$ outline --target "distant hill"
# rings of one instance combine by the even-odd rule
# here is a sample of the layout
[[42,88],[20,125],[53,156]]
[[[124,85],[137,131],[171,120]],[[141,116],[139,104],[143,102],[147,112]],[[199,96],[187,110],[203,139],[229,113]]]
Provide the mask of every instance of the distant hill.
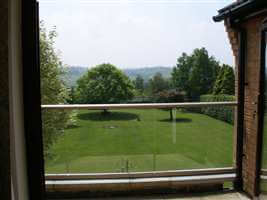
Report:
[[[144,79],[146,81],[147,81],[151,78],[157,73],[160,72],[165,78],[169,78],[171,75],[172,67],[156,66],[155,67],[151,67],[133,68],[124,69],[122,70],[131,80],[135,79],[137,75],[141,75]],[[89,69],[87,67],[77,66],[72,66],[67,68],[66,81],[67,85],[71,87],[76,85],[76,81]]]
[[126,75],[131,79],[135,79],[137,75],[141,75],[144,79],[146,81],[147,81],[151,78],[157,73],[160,72],[165,78],[169,78],[171,75],[172,68],[170,67],[156,66],[154,67],[147,67],[131,69],[125,69],[123,70]]

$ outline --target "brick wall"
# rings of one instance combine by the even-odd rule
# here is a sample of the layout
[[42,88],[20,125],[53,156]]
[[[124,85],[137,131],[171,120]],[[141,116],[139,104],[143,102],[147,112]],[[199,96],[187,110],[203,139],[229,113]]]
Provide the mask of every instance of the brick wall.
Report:
[[[245,79],[245,89],[244,93],[245,97],[244,101],[244,137],[243,139],[244,143],[243,150],[245,155],[243,158],[243,169],[242,173],[243,179],[243,190],[251,196],[255,196],[257,183],[256,182],[257,171],[256,167],[257,159],[257,143],[259,135],[258,130],[258,98],[260,86],[260,50],[261,32],[260,30],[263,17],[258,17],[245,22],[242,26],[247,32],[247,43],[246,56]],[[238,32],[230,28],[226,20],[225,24],[226,28],[233,52],[237,67],[238,61]],[[236,95],[238,95],[238,80],[236,80]],[[238,77],[238,70],[236,70],[236,77]]]
[[244,24],[244,27],[247,31],[247,56],[245,72],[245,80],[246,84],[245,89],[245,96],[244,131],[245,132],[244,136],[244,153],[245,155],[243,163],[244,189],[246,191],[251,195],[255,194],[256,190],[256,177],[257,173],[256,169],[257,163],[257,143],[259,135],[258,128],[258,96],[260,92],[260,64],[261,66],[260,57],[261,52],[260,51],[261,33],[260,29],[262,24],[263,17],[259,17],[249,21]]

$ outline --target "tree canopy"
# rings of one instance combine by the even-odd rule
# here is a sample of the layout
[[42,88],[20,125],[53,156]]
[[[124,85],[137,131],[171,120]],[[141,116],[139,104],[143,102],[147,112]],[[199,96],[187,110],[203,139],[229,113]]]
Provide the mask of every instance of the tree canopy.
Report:
[[138,92],[142,94],[143,93],[145,88],[144,81],[143,77],[142,76],[138,74],[134,81],[135,88]]
[[[66,103],[68,96],[68,92],[62,77],[64,75],[64,71],[62,63],[58,55],[55,51],[54,46],[54,40],[57,35],[55,30],[48,32],[45,28],[42,21],[40,24],[40,67],[41,89],[41,100],[42,104],[62,104]],[[43,139],[44,153],[46,158],[49,154],[49,147],[55,142],[57,137],[64,132],[64,130],[72,121],[72,116],[71,112],[57,111],[43,111],[42,115],[43,131]]]
[[173,68],[172,77],[172,82],[175,87],[180,90],[186,92],[187,96],[191,98],[199,98],[199,96],[203,94],[207,94],[212,92],[215,81],[220,68],[219,62],[217,62],[213,56],[209,56],[208,51],[204,48],[199,49],[195,49],[191,55],[187,55],[186,53],[183,53],[182,56],[177,59],[177,65]]
[[149,80],[149,86],[152,93],[152,94],[156,94],[165,90],[169,89],[169,84],[168,80],[164,79],[164,78],[161,73],[160,74],[159,72],[155,74],[152,79]]
[[106,63],[108,64],[102,64],[92,68],[88,70],[88,72],[80,78],[77,82],[77,96],[79,100],[79,103],[92,103],[96,104],[111,103],[119,103],[131,99],[134,95],[133,91],[134,87],[130,79],[120,70],[113,65]]
[[223,94],[230,95],[234,95],[235,93],[235,76],[233,68],[231,66],[227,65],[224,64],[220,70],[215,83],[213,90],[213,94],[216,95]]

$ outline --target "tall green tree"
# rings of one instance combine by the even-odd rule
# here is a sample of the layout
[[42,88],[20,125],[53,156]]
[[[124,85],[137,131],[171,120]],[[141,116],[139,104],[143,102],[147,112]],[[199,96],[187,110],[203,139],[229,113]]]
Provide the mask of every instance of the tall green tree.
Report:
[[188,97],[195,99],[199,98],[199,96],[203,94],[207,94],[212,92],[215,81],[220,68],[219,64],[214,57],[208,55],[208,51],[204,48],[199,49],[195,49],[191,55],[184,54],[183,52],[182,56],[177,59],[177,64],[174,68],[172,74],[172,81],[174,86],[180,90],[185,91]]
[[189,79],[191,71],[191,70],[193,63],[193,58],[185,53],[181,53],[183,54],[177,59],[177,63],[175,68],[174,66],[172,73],[171,74],[172,80],[172,84],[177,88],[180,90],[187,92],[187,93],[190,97],[191,92],[191,88]]
[[230,95],[234,95],[235,93],[235,76],[233,68],[231,66],[227,65],[224,64],[221,68],[217,77],[213,90],[213,94],[216,95],[223,94]]
[[[57,35],[55,29],[49,32],[45,29],[43,21],[40,24],[40,67],[41,89],[41,104],[64,104],[67,102],[68,94],[67,89],[63,80],[64,70],[63,66],[58,54],[55,51],[54,45],[54,41]],[[42,114],[43,132],[43,142],[45,158],[50,155],[49,148],[64,131],[65,128],[72,123],[72,115],[70,112],[60,111],[46,111],[44,110]]]
[[156,94],[165,90],[169,89],[169,81],[165,79],[164,78],[160,72],[159,72],[155,74],[152,79],[149,80],[149,86],[151,90],[152,94]]
[[77,95],[80,103],[93,103],[97,104],[110,103],[119,103],[131,99],[134,95],[133,91],[134,87],[132,83],[128,77],[120,70],[113,65],[109,64],[101,64],[91,69],[77,81]]
[[145,85],[144,84],[144,80],[142,76],[138,74],[135,80],[134,81],[135,89],[142,94],[144,91]]

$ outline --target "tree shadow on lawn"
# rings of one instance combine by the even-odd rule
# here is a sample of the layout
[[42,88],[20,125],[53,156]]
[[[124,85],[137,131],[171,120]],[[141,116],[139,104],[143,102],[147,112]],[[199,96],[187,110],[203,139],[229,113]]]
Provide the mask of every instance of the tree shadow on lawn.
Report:
[[168,118],[168,119],[157,120],[161,122],[165,122],[174,123],[172,122],[181,123],[188,123],[192,122],[192,119],[188,118],[177,118],[172,120],[173,119]]
[[93,112],[78,114],[77,116],[80,120],[84,120],[101,121],[123,121],[132,120],[141,121],[140,116],[136,114],[132,113],[120,112],[114,112],[110,111],[109,113],[105,114],[102,112]]

